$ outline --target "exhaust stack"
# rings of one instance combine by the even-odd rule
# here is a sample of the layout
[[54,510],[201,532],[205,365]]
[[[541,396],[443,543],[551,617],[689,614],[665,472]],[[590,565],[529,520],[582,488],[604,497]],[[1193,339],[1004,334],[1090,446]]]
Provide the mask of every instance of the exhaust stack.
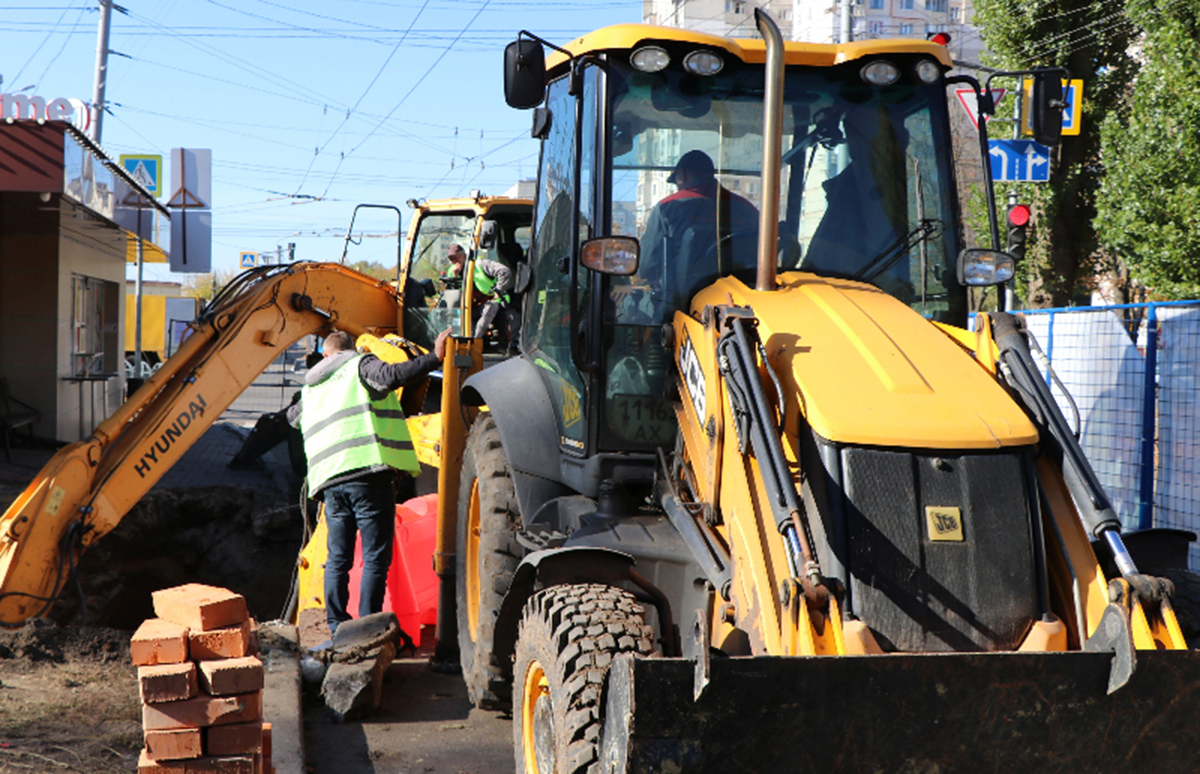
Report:
[[778,242],[778,226],[784,71],[784,50],[782,37],[777,25],[771,17],[757,7],[754,12],[756,24],[765,41],[766,53],[763,134],[762,197],[760,215],[756,289],[760,291],[775,290]]

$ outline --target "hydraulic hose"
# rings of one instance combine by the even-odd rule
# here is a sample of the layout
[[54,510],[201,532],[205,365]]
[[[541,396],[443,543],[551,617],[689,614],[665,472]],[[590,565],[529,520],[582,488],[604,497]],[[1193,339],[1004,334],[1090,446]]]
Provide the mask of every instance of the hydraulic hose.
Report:
[[1041,432],[1041,443],[1060,463],[1064,479],[1084,526],[1094,537],[1104,539],[1112,550],[1115,561],[1123,576],[1129,577],[1138,571],[1119,536],[1121,523],[1095,473],[1035,364],[1021,321],[1010,313],[992,313],[990,317],[995,340],[1000,349],[1000,361],[1012,386]]

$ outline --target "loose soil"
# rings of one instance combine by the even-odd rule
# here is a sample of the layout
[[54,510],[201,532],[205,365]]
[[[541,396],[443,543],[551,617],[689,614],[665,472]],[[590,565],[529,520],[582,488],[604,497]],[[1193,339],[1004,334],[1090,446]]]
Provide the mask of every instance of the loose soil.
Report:
[[[285,606],[304,527],[297,507],[259,491],[229,487],[157,489],[144,497],[114,529],[87,552],[80,563],[80,584],[67,590],[46,619],[32,619],[19,629],[0,629],[0,774],[36,772],[83,772],[99,774],[134,771],[143,742],[136,667],[131,664],[129,644],[134,629],[153,614],[151,591],[193,581],[232,589],[245,597],[252,616],[261,621],[279,619]],[[0,513],[21,492],[18,487],[0,486]]]
[[135,668],[131,665],[129,648],[130,632],[115,629],[63,626],[44,619],[34,619],[18,630],[0,630],[0,774],[36,772],[79,772],[102,774],[133,771],[142,745],[141,710]]

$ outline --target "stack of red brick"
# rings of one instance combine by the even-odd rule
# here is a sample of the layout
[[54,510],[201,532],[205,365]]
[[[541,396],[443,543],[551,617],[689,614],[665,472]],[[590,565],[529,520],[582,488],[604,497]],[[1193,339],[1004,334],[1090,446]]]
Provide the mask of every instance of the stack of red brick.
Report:
[[198,584],[188,584],[152,593],[155,616],[141,624],[130,643],[133,661],[137,666],[143,709],[144,748],[137,767],[140,774],[274,774],[270,759],[270,724],[262,721],[263,666],[258,656],[254,627],[243,596],[224,589]]

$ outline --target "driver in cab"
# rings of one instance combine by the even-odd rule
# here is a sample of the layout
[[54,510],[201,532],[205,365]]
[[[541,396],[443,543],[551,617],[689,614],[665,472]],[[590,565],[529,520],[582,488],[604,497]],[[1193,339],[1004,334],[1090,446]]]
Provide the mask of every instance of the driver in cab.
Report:
[[[741,232],[757,231],[759,216],[757,209],[747,200],[723,187],[716,179],[714,163],[708,154],[700,150],[690,150],[680,158],[667,180],[676,186],[676,192],[660,200],[651,212],[641,242],[641,267],[638,272],[641,282],[613,288],[614,300],[619,301],[636,287],[673,290],[677,294],[690,293],[699,280],[715,276],[718,271],[716,247],[719,239]],[[675,306],[688,300],[678,296]]]

